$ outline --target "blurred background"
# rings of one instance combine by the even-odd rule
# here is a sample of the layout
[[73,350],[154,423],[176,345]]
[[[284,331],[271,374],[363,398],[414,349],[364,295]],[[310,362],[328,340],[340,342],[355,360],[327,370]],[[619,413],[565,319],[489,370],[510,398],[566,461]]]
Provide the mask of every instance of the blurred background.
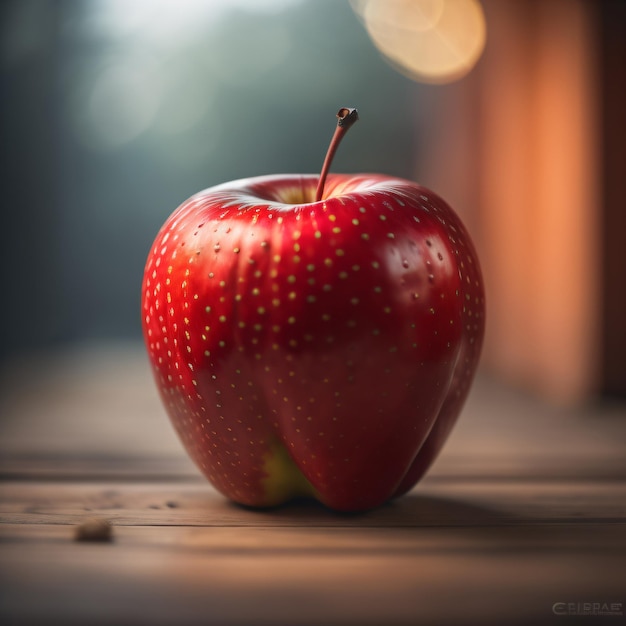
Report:
[[[0,0],[0,470],[1,506],[0,623],[40,624],[141,623],[203,624],[222,613],[229,624],[241,613],[274,624],[293,614],[344,616],[353,603],[368,624],[389,613],[408,623],[418,614],[434,623],[467,623],[474,609],[490,623],[548,623],[552,603],[616,602],[622,563],[626,458],[626,0]],[[341,106],[358,106],[361,120],[341,146],[332,169],[337,172],[383,172],[419,181],[446,198],[467,225],[479,253],[487,290],[487,330],[481,367],[461,418],[416,497],[382,510],[381,517],[332,519],[311,508],[272,512],[263,520],[216,498],[187,457],[160,403],[141,338],[140,299],[144,263],[154,237],[167,216],[190,195],[222,181],[271,173],[319,172]],[[87,515],[99,515],[113,523],[116,546],[68,546],[68,529]]]
[[[15,390],[17,372],[24,374],[23,394],[33,393],[54,374],[55,362],[46,355],[92,346],[125,346],[135,355],[140,342],[140,287],[144,261],[158,228],[179,203],[201,189],[226,180],[269,173],[319,171],[339,106],[358,106],[362,121],[336,156],[334,171],[378,171],[408,177],[432,188],[449,201],[469,227],[482,260],[488,294],[488,327],[482,368],[492,376],[551,403],[575,405],[595,397],[626,395],[626,190],[625,3],[618,0],[445,0],[381,2],[330,0],[4,0],[0,6],[0,175],[2,188],[0,350],[3,391]],[[33,381],[31,364],[37,363],[39,380]]]

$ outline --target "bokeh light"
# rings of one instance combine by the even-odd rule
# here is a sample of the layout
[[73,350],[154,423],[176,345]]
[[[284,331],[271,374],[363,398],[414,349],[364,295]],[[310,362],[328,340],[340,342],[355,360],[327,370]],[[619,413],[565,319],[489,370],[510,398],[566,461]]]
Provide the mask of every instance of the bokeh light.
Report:
[[486,41],[486,24],[483,10],[479,0],[351,0],[352,7],[361,18],[368,35],[381,53],[396,69],[414,80],[427,83],[444,83],[459,79],[472,69],[480,57]]

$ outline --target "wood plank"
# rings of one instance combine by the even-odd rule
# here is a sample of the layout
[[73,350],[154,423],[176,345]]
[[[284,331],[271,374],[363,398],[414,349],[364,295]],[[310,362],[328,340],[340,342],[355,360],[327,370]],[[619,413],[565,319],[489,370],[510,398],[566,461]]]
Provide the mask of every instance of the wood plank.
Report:
[[314,503],[302,502],[265,511],[250,510],[230,503],[206,483],[119,483],[97,484],[84,483],[6,482],[0,485],[0,519],[6,523],[41,524],[76,524],[89,515],[103,516],[116,525],[243,526],[379,526],[383,527],[456,526],[487,526],[579,521],[593,523],[623,522],[626,518],[626,484],[618,482],[571,482],[545,481],[512,483],[499,481],[476,483],[431,481],[427,479],[410,494],[371,512],[353,515],[337,515]]
[[[485,528],[401,529],[397,535],[384,529],[347,529],[161,528],[147,527],[119,528],[113,545],[76,544],[59,534],[67,528],[46,527],[43,539],[4,542],[1,575],[3,592],[0,616],[12,616],[14,624],[51,624],[286,624],[507,624],[550,623],[553,603],[564,601],[622,601],[624,547],[611,551],[610,541],[586,552],[580,548],[592,534],[577,534],[560,541],[554,527],[533,528],[534,538],[510,528],[501,535]],[[611,533],[615,529],[609,525],[596,529]],[[21,528],[13,526],[7,529],[20,535]],[[579,546],[574,553],[569,550],[572,541]]]
[[[486,554],[505,551],[511,554],[534,551],[583,555],[590,554],[621,554],[626,557],[626,522],[586,524],[569,522],[565,523],[538,523],[533,525],[505,526],[496,529],[482,526],[414,527],[401,527],[397,528],[358,526],[313,527],[309,526],[268,526],[264,527],[220,526],[202,527],[142,525],[126,526],[117,525],[113,529],[113,541],[132,549],[174,550],[190,553],[247,555],[291,555],[298,558],[323,554],[337,555],[372,554],[384,555],[433,554]],[[55,524],[6,524],[0,524],[0,540],[3,544],[20,543],[27,550],[70,544],[74,539],[74,526]]]

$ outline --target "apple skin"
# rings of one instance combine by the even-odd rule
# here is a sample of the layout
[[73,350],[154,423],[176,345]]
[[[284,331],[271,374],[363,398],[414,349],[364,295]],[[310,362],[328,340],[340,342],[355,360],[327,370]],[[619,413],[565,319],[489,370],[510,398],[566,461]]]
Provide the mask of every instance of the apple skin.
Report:
[[142,290],[143,331],[156,382],[168,414],[188,453],[211,483],[228,498],[247,506],[270,507],[300,496],[310,496],[338,511],[369,510],[410,490],[428,470],[449,435],[468,394],[479,359],[484,329],[484,290],[478,259],[467,231],[454,211],[436,194],[412,182],[383,175],[328,175],[323,200],[314,202],[317,175],[277,175],[238,180],[204,190],[184,202],[163,225],[148,256]]

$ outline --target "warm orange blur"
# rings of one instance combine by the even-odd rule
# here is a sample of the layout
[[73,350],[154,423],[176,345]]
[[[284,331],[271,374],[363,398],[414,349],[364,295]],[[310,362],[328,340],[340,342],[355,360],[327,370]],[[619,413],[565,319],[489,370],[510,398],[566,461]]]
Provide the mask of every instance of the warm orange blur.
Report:
[[477,0],[351,0],[351,5],[363,21],[367,33],[380,52],[394,67],[407,76],[423,83],[446,83],[460,78],[471,71],[483,51],[486,35],[486,25],[481,3]]
[[[510,46],[510,53],[486,58],[485,71],[493,76],[483,102],[486,129],[483,167],[483,208],[485,212],[487,281],[495,324],[487,348],[487,360],[510,374],[561,399],[586,392],[595,382],[597,361],[599,288],[598,224],[600,196],[598,187],[599,165],[595,120],[596,94],[590,56],[593,24],[585,14],[585,3],[565,0],[541,4],[540,20],[534,27],[535,36],[525,38],[512,11],[493,14],[494,30],[500,26],[503,46]],[[507,99],[510,106],[503,107],[498,94]]]

